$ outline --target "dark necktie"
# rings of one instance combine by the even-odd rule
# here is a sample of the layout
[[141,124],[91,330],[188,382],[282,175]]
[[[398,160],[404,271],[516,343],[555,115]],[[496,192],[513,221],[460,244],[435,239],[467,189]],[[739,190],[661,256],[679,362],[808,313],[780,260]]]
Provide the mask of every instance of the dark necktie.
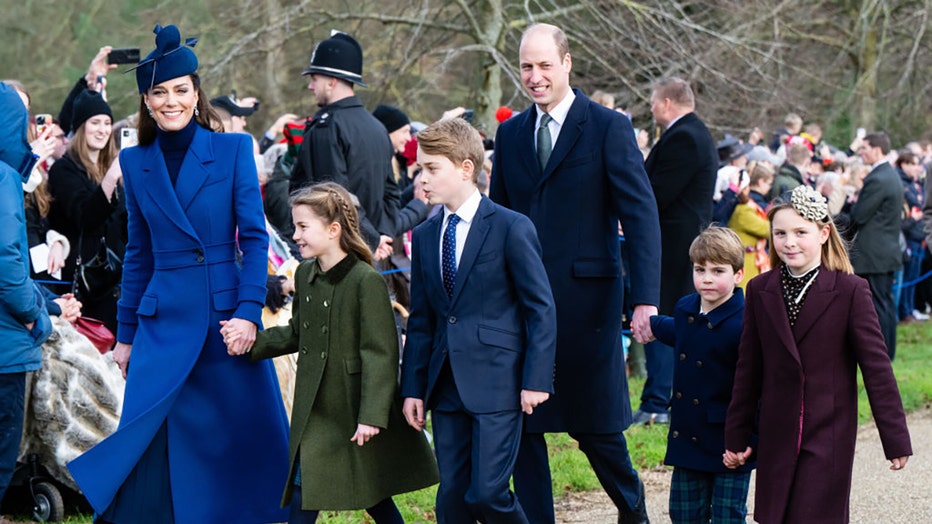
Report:
[[542,172],[546,166],[552,151],[552,143],[549,125],[552,118],[549,114],[545,113],[541,116],[537,134],[537,154]]
[[449,297],[452,297],[455,282],[456,272],[456,226],[460,219],[457,214],[450,214],[444,233],[442,243],[442,276],[444,287]]

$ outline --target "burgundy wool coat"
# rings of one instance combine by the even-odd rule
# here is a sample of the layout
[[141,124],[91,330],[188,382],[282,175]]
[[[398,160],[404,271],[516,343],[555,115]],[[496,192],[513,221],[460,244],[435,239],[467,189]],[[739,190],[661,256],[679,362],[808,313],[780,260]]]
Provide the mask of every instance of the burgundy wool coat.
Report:
[[732,399],[726,416],[725,445],[731,451],[743,451],[749,444],[759,406],[759,443],[756,451],[758,472],[754,517],[760,523],[808,522],[847,523],[849,518],[849,498],[857,428],[857,366],[861,368],[872,411],[887,459],[913,454],[899,392],[873,306],[867,281],[857,276],[821,269],[812,285],[794,326],[790,327],[782,293],[778,268],[753,279],[748,283],[744,321]]

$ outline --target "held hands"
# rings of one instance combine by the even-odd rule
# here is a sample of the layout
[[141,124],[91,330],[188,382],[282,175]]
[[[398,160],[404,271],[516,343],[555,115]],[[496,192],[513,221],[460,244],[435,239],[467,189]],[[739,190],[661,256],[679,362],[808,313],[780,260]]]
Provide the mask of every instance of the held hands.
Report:
[[546,392],[527,390],[521,390],[520,396],[522,411],[530,416],[533,412],[533,409],[549,399],[550,394]]
[[654,340],[650,324],[650,317],[658,314],[658,308],[652,305],[640,304],[635,306],[631,326],[632,334],[639,343],[645,344]]
[[252,347],[255,342],[257,330],[256,325],[250,321],[238,318],[233,318],[228,321],[220,321],[221,327],[220,331],[223,336],[224,343],[226,344],[230,355],[242,355],[248,352]]
[[357,443],[358,446],[362,446],[380,432],[380,428],[360,423],[357,426],[356,432],[350,440]]
[[752,453],[752,449],[749,445],[744,452],[734,452],[727,449],[723,454],[723,462],[726,467],[730,469],[735,469],[740,466],[744,465],[751,455]]
[[121,369],[123,378],[126,379],[128,370],[128,366],[132,347],[132,345],[118,342],[113,349],[112,357],[114,361],[119,367]]
[[413,428],[419,431],[423,430],[425,423],[424,401],[421,399],[408,397],[404,399],[403,408],[403,413],[409,425]]

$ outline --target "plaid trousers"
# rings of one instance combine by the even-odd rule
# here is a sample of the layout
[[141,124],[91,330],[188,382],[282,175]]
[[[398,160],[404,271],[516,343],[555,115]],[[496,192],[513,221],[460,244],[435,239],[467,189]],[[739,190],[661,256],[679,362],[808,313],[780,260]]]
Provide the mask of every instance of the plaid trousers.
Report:
[[675,467],[672,478],[669,505],[670,518],[674,524],[726,524],[745,523],[747,514],[747,499],[751,472],[710,473]]

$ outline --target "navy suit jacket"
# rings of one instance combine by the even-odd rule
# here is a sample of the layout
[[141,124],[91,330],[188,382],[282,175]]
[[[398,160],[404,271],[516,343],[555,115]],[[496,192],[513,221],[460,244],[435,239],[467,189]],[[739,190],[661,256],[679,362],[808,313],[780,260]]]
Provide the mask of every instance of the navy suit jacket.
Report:
[[440,244],[443,213],[439,213],[414,229],[412,251],[411,308],[403,357],[401,396],[422,399],[428,407],[444,362],[448,358],[463,406],[474,414],[520,409],[520,390],[525,389],[552,393],[556,336],[556,310],[540,253],[540,246],[532,223],[525,217],[502,207],[483,197],[468,234],[458,267],[453,295],[449,298],[441,281]]
[[621,220],[631,256],[631,304],[658,305],[660,281],[660,235],[657,208],[629,119],[592,102],[576,89],[576,97],[566,117],[546,167],[540,170],[535,150],[536,105],[504,122],[497,132],[491,188],[491,199],[532,219],[541,241],[544,261],[557,305],[558,333],[554,397],[536,409],[526,422],[531,433],[573,431],[589,433],[619,433],[632,422],[621,336],[621,322],[624,298],[617,224]]

